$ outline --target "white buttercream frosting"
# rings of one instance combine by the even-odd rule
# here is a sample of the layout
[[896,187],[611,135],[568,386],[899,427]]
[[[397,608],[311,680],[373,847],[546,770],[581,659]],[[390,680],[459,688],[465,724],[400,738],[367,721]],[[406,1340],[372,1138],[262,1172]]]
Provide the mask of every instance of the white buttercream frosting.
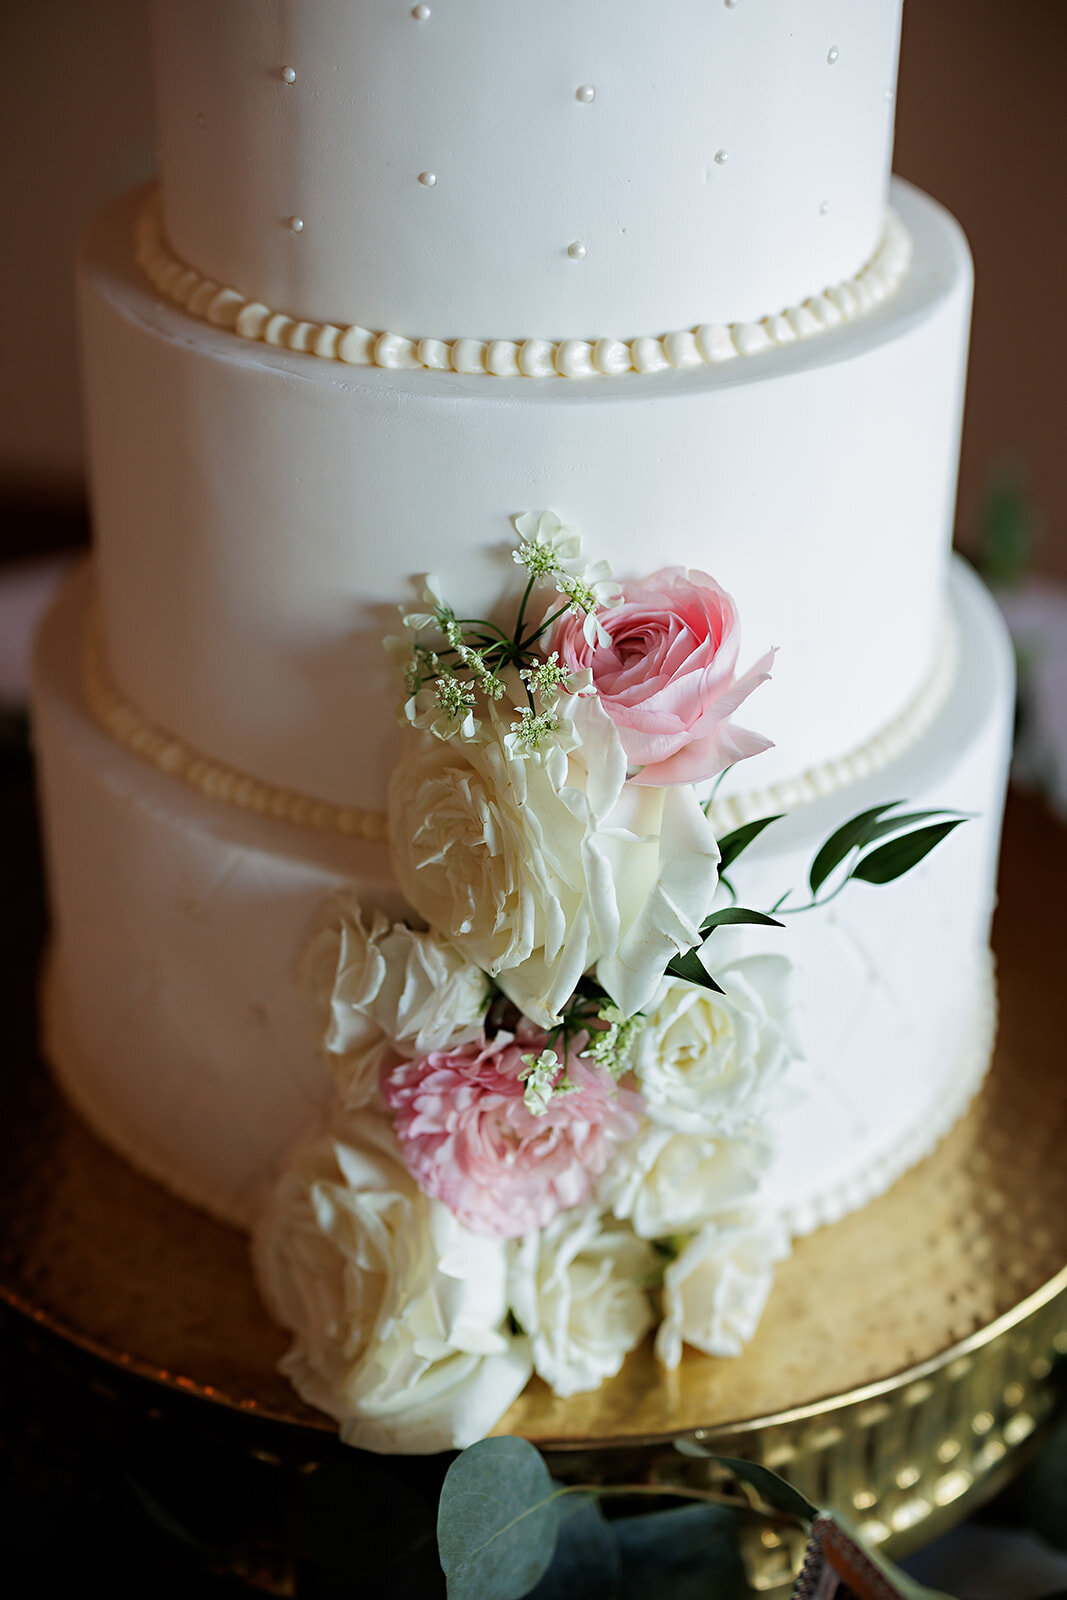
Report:
[[[862,316],[895,292],[907,274],[912,254],[911,236],[895,211],[888,210],[883,236],[876,252],[856,275],[795,306],[768,315],[761,321],[701,325],[668,333],[642,335],[625,340],[593,336],[586,340],[505,340],[420,338],[353,325],[343,330],[331,324],[306,321],[247,298],[236,288],[223,286],[178,259],[166,241],[158,198],[155,194],[146,202],[137,224],[136,254],[139,265],[158,291],[200,319],[248,338],[351,364],[401,370],[421,367],[476,375],[583,378],[683,369],[756,354],[825,332]],[[564,252],[573,262],[582,263],[589,252],[585,243],[575,239]],[[423,187],[436,187],[437,175],[427,170],[418,176]],[[304,220],[292,216],[288,225],[295,233],[304,230]]]

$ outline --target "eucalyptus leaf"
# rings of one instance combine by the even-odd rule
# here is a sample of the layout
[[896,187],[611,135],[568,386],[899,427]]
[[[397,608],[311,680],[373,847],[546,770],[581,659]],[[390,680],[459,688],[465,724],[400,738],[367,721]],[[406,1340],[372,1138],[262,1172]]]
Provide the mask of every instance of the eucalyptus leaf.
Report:
[[819,889],[829,876],[854,848],[861,847],[867,842],[869,829],[887,812],[900,805],[903,801],[893,801],[870,809],[848,820],[825,841],[814,858],[809,874],[809,886],[813,896],[817,894]]
[[673,958],[667,965],[666,973],[720,994],[725,991],[706,970],[699,958],[696,950],[692,949]]
[[440,1562],[446,1576],[448,1600],[519,1600],[537,1584],[553,1561],[560,1524],[560,1491],[553,1483],[541,1455],[530,1443],[514,1436],[482,1440],[460,1454],[446,1473],[439,1506],[437,1531]]
[[720,926],[749,924],[782,927],[782,923],[766,913],[739,906],[730,906],[711,913],[701,925],[701,933],[708,934]]
[[760,1463],[718,1455],[690,1439],[678,1439],[675,1447],[681,1454],[712,1461],[724,1467],[740,1480],[754,1488],[771,1508],[806,1523],[812,1522],[819,1514],[819,1509],[785,1479]]
[[732,864],[755,840],[767,826],[780,819],[782,814],[776,814],[751,821],[730,832],[718,840],[720,855],[720,877]]
[[862,858],[849,875],[855,880],[877,885],[884,885],[896,880],[922,861],[935,847],[966,819],[960,816],[926,826],[881,845]]

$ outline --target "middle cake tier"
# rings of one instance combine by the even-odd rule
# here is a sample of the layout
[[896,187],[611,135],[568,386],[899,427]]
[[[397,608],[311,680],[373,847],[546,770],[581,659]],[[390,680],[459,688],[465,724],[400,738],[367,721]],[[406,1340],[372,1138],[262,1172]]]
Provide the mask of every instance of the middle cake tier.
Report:
[[[82,703],[81,646],[91,584],[80,574],[60,599],[41,636],[35,687],[36,735],[44,778],[46,835],[55,899],[55,924],[45,1020],[46,1048],[74,1104],[111,1145],[180,1195],[242,1225],[253,1215],[258,1193],[296,1138],[336,1103],[334,1080],[319,1047],[327,1019],[324,999],[312,1004],[302,958],[340,890],[394,918],[412,918],[392,875],[388,846],[251,815],[157,770],[103,732]],[[822,842],[848,818],[894,801],[967,813],[967,821],[898,882],[853,882],[816,909],[781,917],[785,927],[757,926],[716,932],[716,961],[737,934],[743,957],[786,957],[793,967],[798,1038],[803,1050],[773,1094],[775,1160],[759,1191],[759,1205],[800,1233],[867,1201],[934,1145],[963,1109],[988,1064],[992,1019],[987,942],[1013,702],[1010,644],[992,601],[961,562],[950,587],[958,667],[946,699],[925,733],[883,770],[774,822],[730,871],[744,904],[770,908],[788,889],[802,908],[810,866]],[[717,806],[710,818],[722,839]]]
[[110,679],[128,706],[193,752],[240,775],[333,804],[381,812],[395,752],[395,693],[380,638],[395,627],[397,601],[416,598],[412,575],[433,570],[476,616],[490,616],[513,582],[511,516],[547,507],[581,532],[589,558],[606,557],[621,578],[676,564],[709,572],[736,597],[744,625],[741,668],[777,645],[778,669],[759,694],[759,727],[777,746],[760,760],[759,784],[774,787],[856,755],[924,698],[939,657],[971,285],[967,248],[956,225],[929,200],[898,184],[892,201],[915,245],[911,271],[893,296],[855,321],[791,344],[700,368],[570,380],[366,368],[244,340],[162,300],[134,263],[134,234],[144,195],[123,200],[95,226],[82,257],[81,282],[102,629]]

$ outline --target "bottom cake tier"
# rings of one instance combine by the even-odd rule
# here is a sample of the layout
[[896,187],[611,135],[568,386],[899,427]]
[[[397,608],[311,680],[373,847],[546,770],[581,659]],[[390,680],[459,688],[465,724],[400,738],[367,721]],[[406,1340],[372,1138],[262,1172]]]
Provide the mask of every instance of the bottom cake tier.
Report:
[[[295,1139],[329,1112],[335,1089],[295,972],[326,902],[340,888],[354,889],[363,903],[403,916],[384,844],[250,813],[159,770],[104,732],[85,707],[81,678],[83,638],[92,585],[86,571],[62,593],[42,633],[36,669],[35,714],[55,926],[44,1004],[45,1050],[69,1098],[100,1136],[146,1174],[224,1220],[247,1227],[263,1186]],[[786,952],[794,965],[803,1055],[780,1085],[773,1117],[774,1159],[758,1194],[759,1208],[801,1234],[869,1201],[930,1150],[964,1110],[984,1076],[993,1041],[994,1005],[988,942],[1013,705],[1011,648],[998,613],[977,579],[959,562],[951,586],[952,682],[935,716],[894,759],[804,805],[769,828],[737,864],[733,880],[744,904],[769,907],[788,888],[803,889],[817,847],[847,817],[889,801],[964,811],[969,820],[916,868],[885,888],[852,882],[826,907],[787,919],[788,927],[730,930],[741,955]]]

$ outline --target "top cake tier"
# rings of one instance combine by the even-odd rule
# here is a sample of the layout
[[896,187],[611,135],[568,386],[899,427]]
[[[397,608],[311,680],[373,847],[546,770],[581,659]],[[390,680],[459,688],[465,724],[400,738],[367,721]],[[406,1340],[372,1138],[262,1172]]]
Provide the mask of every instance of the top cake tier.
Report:
[[852,276],[873,255],[884,227],[901,0],[428,0],[153,0],[164,224],[175,253],[217,282],[298,317],[443,339],[626,338],[700,324],[757,321]]

